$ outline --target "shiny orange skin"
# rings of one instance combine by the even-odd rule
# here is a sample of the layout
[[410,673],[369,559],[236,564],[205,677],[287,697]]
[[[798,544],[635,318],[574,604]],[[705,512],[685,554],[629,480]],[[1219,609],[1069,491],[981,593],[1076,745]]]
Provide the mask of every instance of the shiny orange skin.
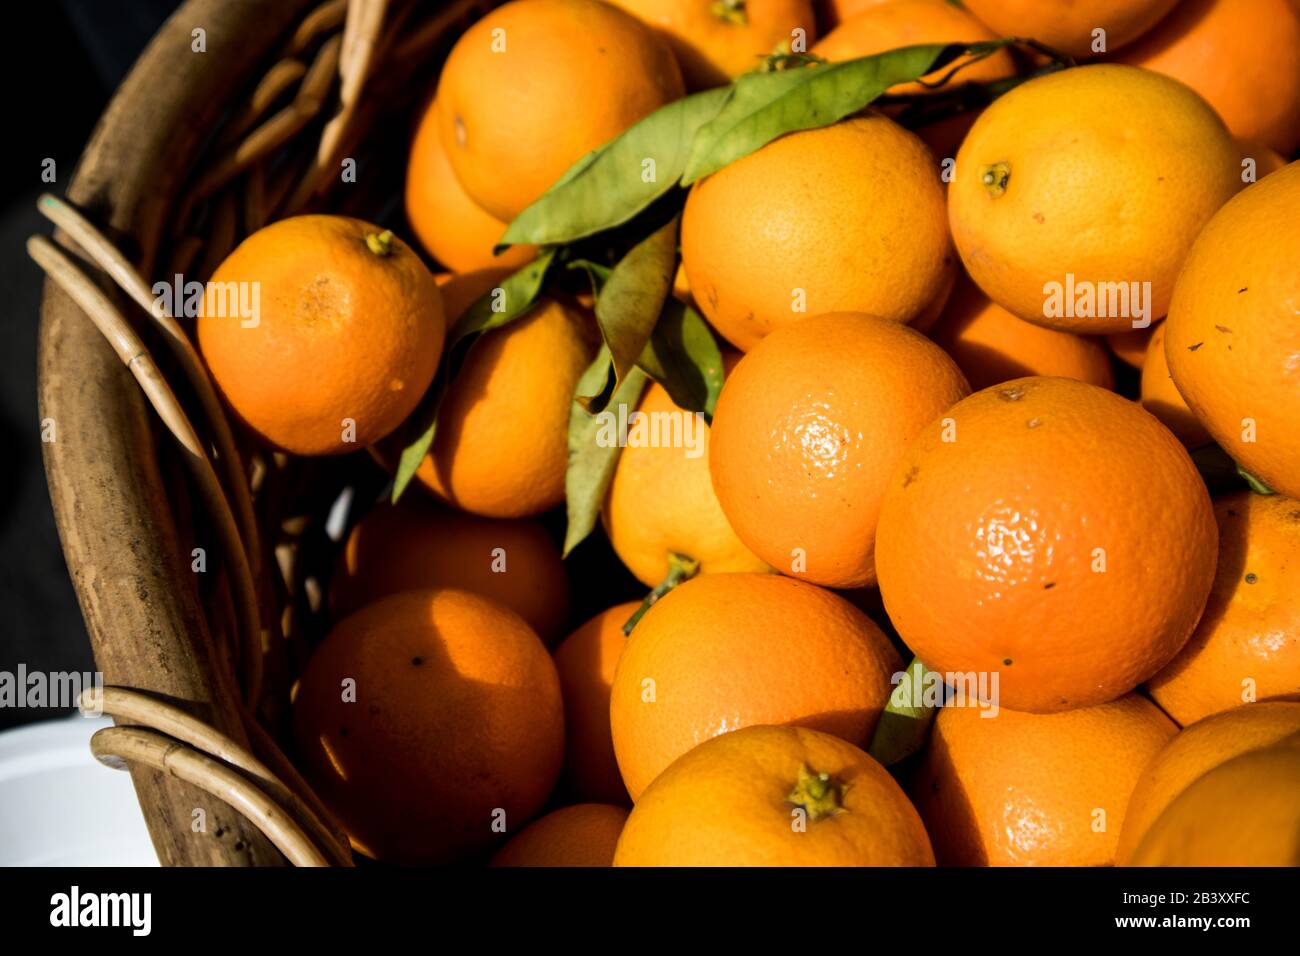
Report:
[[743,352],[752,348],[764,335],[808,316],[837,311],[862,311],[905,323],[926,310],[947,280],[951,252],[938,167],[923,141],[885,117],[871,114],[827,127],[788,134],[693,185],[681,220],[682,257],[694,298],[714,328]]
[[1130,367],[1141,370],[1146,359],[1148,345],[1158,322],[1144,328],[1130,329],[1126,331],[1108,334],[1104,338],[1112,354]]
[[1195,449],[1212,442],[1210,435],[1187,405],[1171,378],[1165,355],[1164,323],[1159,323],[1150,337],[1146,358],[1141,367],[1140,401],[1143,406],[1169,428],[1188,449]]
[[629,13],[597,0],[514,0],[487,13],[462,34],[446,60],[438,85],[436,111],[439,134],[455,174],[470,199],[496,219],[507,223],[540,196],[578,160],[685,91],[680,70],[666,41]]
[[419,241],[432,256],[452,271],[465,272],[493,267],[511,269],[523,266],[536,255],[536,247],[524,245],[511,246],[498,256],[493,251],[506,229],[506,224],[477,206],[465,193],[454,173],[440,139],[433,103],[426,108],[416,131],[409,158],[405,194],[405,206],[408,220]]
[[[837,737],[800,727],[752,726],[709,739],[682,755],[660,774],[639,799],[624,828],[615,855],[614,866],[933,866],[934,858],[924,828],[912,805],[887,771],[863,751]],[[815,814],[789,800],[802,771],[825,775],[841,791],[838,812]]]
[[974,393],[923,430],[896,467],[884,497],[876,539],[876,565],[883,602],[902,639],[933,670],[946,673],[999,672],[1001,706],[1032,712],[1060,711],[1113,700],[1161,670],[1187,641],[1205,605],[1215,571],[1217,531],[1208,493],[1188,454],[1174,436],[1140,406],[1101,388],[1061,378],[1023,378]]
[[474,345],[440,405],[433,449],[417,469],[417,478],[438,497],[460,509],[486,517],[511,518],[540,514],[564,501],[564,479],[568,456],[567,433],[574,388],[596,351],[596,333],[590,315],[558,299],[545,298],[523,317],[482,335]]
[[[505,826],[517,826],[541,809],[559,773],[564,747],[563,714],[556,668],[537,635],[515,613],[462,590],[409,591],[377,601],[341,621],[313,653],[299,681],[292,714],[299,768],[344,826],[358,851],[381,861],[405,864],[447,863],[491,846],[499,838],[494,826],[503,810]],[[347,701],[348,681],[354,682],[355,701]]]
[[1025,322],[990,300],[970,280],[962,280],[950,301],[942,318],[927,334],[953,358],[971,385],[976,390],[1028,375],[1067,377],[1105,388],[1114,388],[1114,377],[1109,353],[1096,339],[1038,326]]
[[[297,455],[329,455],[353,452],[386,437],[414,409],[431,381],[443,347],[446,324],[434,277],[410,248],[393,236],[387,254],[377,254],[367,245],[367,236],[379,237],[385,230],[362,221],[338,216],[308,215],[276,221],[247,237],[217,268],[208,283],[207,305],[196,323],[198,345],[215,384],[235,414],[265,441]],[[242,288],[249,304],[256,289],[259,315],[246,319],[233,315],[235,299],[224,309],[213,290]]]
[[1258,141],[1290,156],[1300,144],[1300,11],[1291,0],[1183,0],[1172,13],[1138,43],[1124,50],[1120,60],[1170,76],[1199,92],[1222,117],[1235,136]]
[[1155,705],[1134,693],[1107,703],[1053,714],[1030,714],[1002,708],[996,711],[970,706],[945,706],[938,713],[922,763],[908,790],[926,824],[939,865],[982,866],[1103,866],[1113,864],[1129,798],[1144,768],[1177,732],[1177,727]]
[[1300,733],[1277,743],[1233,757],[1191,783],[1153,823],[1132,855],[1131,866],[1227,867],[1232,866],[1300,867]]
[[570,795],[577,799],[622,805],[630,802],[615,756],[610,726],[610,694],[618,661],[628,640],[622,629],[639,608],[641,602],[633,601],[611,607],[592,618],[566,638],[554,652],[565,707],[566,753],[562,779]]
[[956,363],[919,332],[898,323],[862,314],[840,313],[809,318],[774,332],[743,358],[724,385],[714,413],[709,465],[718,501],[740,540],[777,571],[830,587],[853,588],[875,583],[874,537],[882,496],[895,466],[913,436],[970,391]]
[[797,725],[830,733],[865,746],[892,688],[890,677],[902,667],[897,653],[877,625],[842,598],[809,584],[775,574],[709,574],[691,579],[661,598],[637,624],[619,661],[611,694],[610,721],[615,752],[622,777],[635,802],[654,778],[682,754],[704,739],[755,724]]
[[1148,689],[1158,704],[1182,725],[1251,701],[1300,693],[1300,502],[1277,495],[1267,497],[1243,490],[1216,500],[1214,509],[1219,528],[1218,572],[1204,614],[1184,648],[1166,667],[1148,681]]
[[737,20],[717,13],[715,0],[609,0],[658,30],[669,43],[680,66],[688,89],[697,90],[726,84],[731,78],[761,67],[764,57],[782,50],[790,53],[797,30],[802,32],[803,52],[807,52],[817,32],[810,0],[745,0],[743,6],[744,20]]
[[[1180,267],[1199,231],[1222,205],[1242,188],[1239,148],[1217,115],[1192,90],[1166,77],[1123,65],[1095,64],[1028,79],[982,111],[957,153],[956,174],[947,191],[953,240],[969,275],[989,297],[1022,319],[1061,330],[1095,335],[1122,331],[1143,318],[1154,322],[1166,313]],[[1081,289],[1094,291],[1093,307],[1079,302]],[[1134,287],[1142,307],[1134,307]]]
[[1093,55],[1093,31],[1098,28],[1106,30],[1106,52],[1111,52],[1133,41],[1154,27],[1176,4],[1179,0],[1091,0],[1084,4],[1073,0],[964,0],[965,8],[999,36],[1018,36],[1031,37],[1079,59]]
[[1134,789],[1127,808],[1116,856],[1118,865],[1127,865],[1141,839],[1154,822],[1187,787],[1205,773],[1238,755],[1274,744],[1300,731],[1300,702],[1268,701],[1241,706],[1198,720],[1179,732],[1147,766]]
[[[626,447],[621,450],[602,513],[603,524],[615,552],[632,573],[649,588],[657,587],[669,573],[669,556],[675,553],[699,562],[698,573],[768,570],[768,566],[741,542],[723,512],[712,487],[709,465],[709,426],[701,421],[690,426],[703,432],[695,449],[670,445]],[[636,409],[655,427],[656,416],[693,414],[679,409],[663,387],[652,382]],[[730,372],[739,357],[729,352],[724,355],[724,365]]]
[[489,864],[496,867],[612,867],[616,844],[628,815],[626,808],[594,803],[586,803],[563,807],[534,821],[496,853]]
[[1300,281],[1295,265],[1300,259],[1300,218],[1292,214],[1300,205],[1300,163],[1293,163],[1246,188],[1213,218],[1194,243],[1180,275],[1166,325],[1165,353],[1174,383],[1200,421],[1229,455],[1273,490],[1300,499],[1300,329],[1295,319]]
[[331,611],[338,618],[380,598],[405,591],[433,588],[457,588],[481,595],[519,614],[547,643],[560,638],[567,622],[569,590],[567,574],[557,546],[542,525],[532,520],[495,520],[468,515],[443,508],[414,494],[403,497],[397,506],[381,500],[351,531],[340,555],[330,582]]

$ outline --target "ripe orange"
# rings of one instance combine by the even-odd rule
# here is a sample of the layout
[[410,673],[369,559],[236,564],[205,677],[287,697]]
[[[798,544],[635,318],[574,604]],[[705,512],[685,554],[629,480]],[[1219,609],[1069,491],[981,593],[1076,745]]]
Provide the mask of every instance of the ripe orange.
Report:
[[893,2],[893,0],[818,0],[814,4],[818,22],[824,33],[828,33],[840,25],[856,17],[871,7],[880,4]]
[[1140,370],[1145,363],[1148,345],[1156,327],[1156,322],[1144,328],[1131,328],[1122,332],[1107,334],[1104,338],[1111,352],[1123,362],[1133,368]]
[[543,299],[529,314],[501,328],[483,334],[474,345],[441,403],[433,449],[417,470],[418,479],[442,499],[463,510],[489,517],[521,517],[540,513],[563,502],[569,414],[577,381],[594,355],[597,341],[591,316],[559,300]]
[[198,343],[215,383],[236,415],[264,440],[298,455],[342,454],[366,447],[387,435],[414,409],[430,383],[441,354],[445,331],[443,312],[435,281],[417,255],[389,232],[361,221],[337,216],[313,215],[280,220],[248,236],[218,267],[208,283],[203,314],[197,320]]
[[610,719],[614,748],[623,780],[635,801],[662,770],[701,740],[755,724],[791,724],[828,732],[856,744],[866,744],[891,690],[891,676],[902,667],[896,651],[876,625],[844,599],[817,587],[775,574],[709,574],[686,581],[657,602],[636,625],[619,661],[611,694]]
[[1002,706],[1036,712],[1064,710],[1113,700],[1159,671],[1185,643],[1201,613],[1214,577],[1217,533],[1208,493],[1187,453],[1172,434],[1140,406],[1101,388],[1061,378],[1023,378],[975,393],[922,431],[895,468],[882,505],[876,540],[876,563],[883,602],[901,637],[932,671],[998,673]]
[[1093,54],[1094,30],[1099,28],[1105,30],[1105,52],[1111,52],[1131,42],[1157,24],[1176,4],[1178,0],[1091,0],[1087,3],[1078,3],[1073,0],[964,0],[964,6],[999,36],[1020,36],[1034,38],[1076,58],[1084,58]]
[[1195,237],[1214,212],[1241,187],[1239,149],[1217,116],[1196,94],[1175,80],[1131,67],[1103,64],[1062,71],[1029,80],[996,101],[980,115],[958,152],[955,177],[948,190],[951,232],[969,274],[990,298],[1024,320],[1069,331],[1108,333],[1129,329],[1137,316],[1154,321],[1166,313],[1178,271]]
[[954,359],[974,390],[1030,375],[1065,377],[1112,389],[1114,380],[1109,353],[1096,339],[1034,325],[1023,321],[989,299],[970,280],[962,280],[939,323],[927,334]]
[[1178,730],[1157,707],[1134,693],[1108,703],[1052,714],[1029,714],[1005,709],[985,710],[972,706],[945,706],[939,711],[923,761],[909,790],[927,828],[939,865],[1048,866],[1101,866],[1113,864],[1129,798],[1144,768]]
[[777,52],[790,52],[797,37],[802,42],[802,52],[806,52],[814,39],[816,30],[811,3],[805,0],[610,0],[617,6],[626,10],[660,31],[669,43],[680,65],[688,88],[695,90],[726,84],[732,77],[759,68],[764,57]]
[[906,446],[923,427],[970,391],[956,364],[925,336],[899,323],[860,314],[840,313],[806,319],[773,333],[745,356],[725,383],[715,411],[709,464],[718,501],[740,539],[773,568],[823,585],[850,588],[874,583],[874,533],[886,484]]
[[610,697],[617,663],[628,640],[622,628],[639,608],[641,602],[632,601],[609,608],[585,623],[560,644],[554,655],[564,701],[566,736],[566,750],[563,777],[567,789],[574,798],[624,805],[630,801],[615,758],[610,726]]
[[1176,78],[1201,94],[1220,115],[1234,135],[1261,142],[1289,155],[1300,145],[1300,10],[1289,0],[1183,0],[1172,13],[1138,43],[1122,52],[1122,61]]
[[1139,779],[1128,804],[1116,856],[1117,864],[1127,865],[1138,844],[1152,824],[1187,787],[1202,775],[1230,759],[1244,753],[1274,744],[1300,731],[1300,703],[1272,701],[1237,707],[1198,721],[1186,727],[1149,763]]
[[[971,43],[995,39],[994,35],[964,10],[944,0],[891,0],[866,6],[819,41],[811,52],[833,62],[878,54],[889,50],[919,44],[956,42]],[[916,132],[938,156],[952,156],[974,119],[974,113],[968,113],[924,127]],[[949,85],[954,86],[967,82],[990,82],[1015,74],[1015,65],[1009,52],[1003,48],[985,58],[966,64]],[[887,92],[897,95],[924,94],[928,88],[916,82],[898,85]],[[956,63],[927,75],[924,80],[933,83],[950,71]]]
[[[669,569],[669,554],[676,553],[699,561],[699,573],[767,570],[768,566],[743,544],[729,525],[712,487],[709,470],[709,427],[702,419],[678,408],[664,388],[652,383],[636,410],[647,417],[649,435],[658,436],[659,445],[628,446],[621,451],[602,514],[609,540],[622,561],[642,583],[653,588],[665,579]],[[736,356],[728,352],[723,362],[728,368],[735,367]]]
[[327,805],[337,814],[359,851],[379,860],[405,864],[449,862],[493,844],[500,827],[519,826],[543,805],[559,773],[563,752],[563,713],[555,667],[537,636],[517,615],[477,595],[455,590],[411,591],[373,603],[340,622],[309,659],[294,698],[293,722],[300,766]]
[[1269,146],[1254,142],[1238,139],[1238,145],[1243,157],[1254,160],[1256,165],[1255,170],[1256,181],[1288,165],[1287,160],[1277,151]]
[[860,749],[836,737],[800,727],[751,726],[707,740],[674,761],[646,790],[627,820],[615,854],[615,866],[933,866],[934,857],[918,814],[888,772]]
[[381,598],[405,591],[433,588],[457,588],[481,595],[519,614],[547,642],[555,640],[564,632],[568,609],[568,578],[557,547],[541,524],[528,520],[501,521],[461,514],[410,494],[396,506],[381,501],[353,528],[339,557],[330,585],[331,609],[337,618]]
[[1300,735],[1293,735],[1279,743],[1239,755],[1218,766],[1190,784],[1154,822],[1137,847],[1130,862],[1134,866],[1300,866]]
[[683,261],[695,299],[715,329],[745,352],[771,331],[807,316],[836,311],[862,311],[905,323],[926,309],[941,289],[951,253],[937,164],[918,137],[880,115],[867,115],[828,127],[789,134],[693,185],[684,208],[681,239]]
[[616,844],[629,812],[621,807],[592,803],[563,807],[531,823],[494,855],[490,865],[500,867],[612,867]]
[[1148,344],[1147,358],[1141,366],[1140,403],[1171,430],[1187,448],[1193,449],[1209,444],[1212,440],[1205,428],[1191,411],[1172,380],[1165,355],[1165,340],[1164,323],[1159,323]]
[[1167,666],[1147,682],[1150,692],[1163,709],[1182,725],[1254,700],[1300,693],[1300,502],[1279,496],[1265,496],[1243,491],[1216,500],[1214,509],[1219,528],[1218,570],[1204,614],[1184,648]]
[[419,123],[411,149],[405,191],[405,209],[412,228],[424,248],[442,264],[460,273],[495,266],[509,269],[523,266],[535,256],[535,246],[513,245],[498,256],[492,251],[506,230],[506,224],[493,217],[469,199],[456,178],[439,137],[434,106],[430,104]]
[[487,13],[460,37],[443,67],[437,91],[437,123],[442,142],[457,178],[470,198],[495,218],[507,223],[543,193],[577,160],[683,93],[682,75],[668,45],[651,29],[621,9],[593,0],[515,0]]
[[1275,491],[1300,499],[1300,335],[1295,318],[1300,289],[1295,266],[1300,259],[1300,219],[1291,213],[1300,206],[1300,163],[1293,163],[1252,185],[1221,210],[1199,235],[1181,272],[1166,326],[1166,355],[1174,382],[1188,404],[1213,437],[1241,465]]

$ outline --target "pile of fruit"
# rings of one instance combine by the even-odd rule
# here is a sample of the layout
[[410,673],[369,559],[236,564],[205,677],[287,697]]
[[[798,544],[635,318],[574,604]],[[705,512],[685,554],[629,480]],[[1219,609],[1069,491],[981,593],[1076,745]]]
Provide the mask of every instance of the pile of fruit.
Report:
[[[300,674],[291,708],[297,762],[363,855],[384,862],[522,865],[1055,865],[1300,864],[1300,366],[1300,162],[1300,12],[1293,0],[823,0],[514,0],[487,13],[457,40],[413,134],[402,221],[389,228],[323,214],[278,221],[246,239],[211,279],[260,287],[257,322],[203,315],[197,337],[214,380],[240,424],[271,446],[299,456],[367,455],[392,477],[381,498],[357,508],[328,587],[332,626]],[[576,551],[627,570],[577,576],[564,558]]]

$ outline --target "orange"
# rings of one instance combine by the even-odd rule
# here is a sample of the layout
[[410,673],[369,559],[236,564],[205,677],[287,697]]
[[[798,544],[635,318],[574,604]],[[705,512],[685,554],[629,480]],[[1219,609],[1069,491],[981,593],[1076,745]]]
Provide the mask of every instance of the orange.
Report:
[[951,253],[937,164],[920,139],[885,117],[871,114],[826,127],[786,135],[693,185],[684,209],[681,239],[683,261],[695,300],[716,330],[745,352],[771,331],[807,316],[836,311],[862,311],[905,323],[925,310],[940,291]]
[[431,104],[425,111],[417,129],[410,154],[405,191],[405,206],[408,219],[418,239],[428,252],[451,270],[465,272],[495,266],[512,269],[526,264],[536,254],[535,246],[513,245],[498,256],[492,251],[506,230],[506,224],[493,217],[468,198],[455,176],[438,133],[435,107]]
[[771,574],[709,574],[686,581],[654,604],[634,629],[619,661],[611,694],[610,719],[614,748],[623,780],[634,800],[674,760],[704,739],[755,724],[791,724],[827,732],[859,745],[866,744],[891,690],[891,677],[902,665],[890,642],[873,622],[842,598],[809,584]]
[[976,392],[924,429],[897,464],[884,497],[876,539],[876,564],[884,606],[902,638],[930,669],[943,673],[999,673],[1001,705],[1034,713],[1063,710],[1111,701],[1158,672],[1187,641],[1206,602],[1214,576],[1217,535],[1210,498],[1188,454],[1172,434],[1140,406],[1104,389],[1062,378],[1024,378]]
[[615,758],[610,726],[610,694],[618,661],[627,642],[623,627],[640,607],[641,601],[632,601],[609,608],[585,623],[560,644],[554,655],[560,681],[565,711],[566,747],[563,780],[574,798],[624,805],[630,801]]
[[[746,547],[731,528],[714,493],[709,472],[709,428],[701,415],[680,410],[662,386],[652,383],[636,409],[652,444],[629,445],[621,451],[602,514],[609,540],[622,561],[642,583],[654,588],[669,574],[669,555],[675,553],[699,561],[699,573],[768,570],[767,565]],[[723,365],[733,368],[738,357],[728,353]],[[637,434],[635,423],[629,423],[629,435]]]
[[629,811],[620,807],[591,803],[564,807],[534,821],[495,854],[490,865],[514,867],[611,867],[616,845]]
[[517,0],[490,11],[460,37],[444,65],[437,90],[436,123],[453,170],[469,198],[498,220],[509,222],[551,186],[577,160],[683,93],[682,75],[668,45],[653,30],[622,10],[596,0]]
[[970,391],[959,369],[943,351],[915,330],[887,320],[849,312],[808,318],[771,334],[743,359],[726,382],[715,410],[710,457],[713,486],[723,510],[741,540],[775,569],[824,585],[849,589],[875,583],[874,531],[884,490],[908,443],[931,421]]
[[477,595],[453,589],[396,594],[370,605],[340,622],[311,656],[300,680],[293,706],[293,722],[300,767],[363,854],[384,861],[406,864],[443,863],[492,845],[501,829],[519,826],[542,807],[559,773],[563,752],[563,713],[555,667],[538,637],[517,615]]
[[1112,866],[1129,798],[1144,768],[1178,730],[1157,707],[1134,693],[1108,703],[1054,714],[1034,714],[969,706],[941,707],[923,761],[909,790],[927,827],[939,865],[990,866]]
[[437,277],[449,328],[453,327],[473,303],[494,289],[500,287],[501,282],[511,274],[512,270],[499,267],[491,267],[458,274],[450,273],[443,274]]
[[[971,43],[995,39],[994,35],[965,11],[944,0],[892,0],[866,6],[819,41],[811,52],[833,62],[873,55],[906,46],[935,43]],[[967,63],[943,89],[948,89],[966,82],[990,82],[1015,74],[1015,65],[1008,50],[1002,49],[983,59]],[[923,127],[918,133],[938,156],[951,156],[975,118],[972,113]],[[918,82],[898,85],[887,92],[897,95],[922,94],[929,89]],[[956,63],[925,76],[927,82],[934,83],[953,69]]]
[[617,6],[626,10],[660,31],[670,45],[680,65],[688,88],[696,90],[725,84],[733,77],[761,66],[764,57],[777,52],[791,52],[796,40],[802,44],[801,52],[807,52],[816,31],[811,3],[807,0],[610,0]]
[[1180,793],[1205,773],[1236,756],[1277,742],[1300,731],[1300,703],[1272,701],[1233,708],[1193,723],[1174,737],[1147,766],[1139,779],[1128,804],[1117,852],[1117,864],[1126,865],[1138,843],[1153,823]]
[[1300,10],[1289,0],[1183,0],[1171,14],[1138,43],[1122,52],[1122,60],[1175,78],[1197,91],[1220,115],[1235,136],[1259,141],[1289,155],[1300,143]]
[[1288,164],[1286,159],[1277,151],[1268,146],[1261,144],[1239,139],[1238,146],[1244,158],[1253,160],[1255,164],[1255,181],[1283,168]]
[[218,267],[208,283],[202,315],[197,320],[198,343],[213,380],[236,415],[264,440],[297,455],[327,455],[351,452],[374,443],[396,428],[416,406],[430,383],[441,354],[445,332],[443,312],[435,281],[417,255],[389,232],[361,221],[337,216],[313,215],[280,220],[248,236]]
[[927,334],[955,360],[974,390],[1030,375],[1067,377],[1106,388],[1113,388],[1114,380],[1109,354],[1097,340],[1024,322],[990,300],[968,279],[960,283],[939,324]]
[[1291,213],[1300,206],[1300,163],[1293,163],[1254,184],[1221,210],[1197,238],[1180,275],[1166,326],[1166,355],[1174,382],[1194,413],[1219,444],[1243,467],[1277,492],[1300,499],[1300,330],[1295,317],[1300,285],[1295,265],[1300,259],[1300,219]]
[[674,761],[646,790],[627,820],[615,854],[615,866],[932,866],[935,860],[919,816],[888,772],[860,749],[837,737],[800,727],[751,726],[707,740]]
[[530,520],[493,520],[462,514],[440,507],[415,495],[408,495],[396,506],[382,500],[351,530],[330,582],[331,609],[339,617],[390,594],[429,588],[459,588],[483,596],[517,613],[545,640],[558,639],[566,624],[568,605],[568,578],[557,547],[541,524]]
[[1132,856],[1131,866],[1300,866],[1300,735],[1293,735],[1280,743],[1236,756],[1192,782],[1153,823]]
[[1182,261],[1201,227],[1242,186],[1239,149],[1215,113],[1192,90],[1166,77],[1127,66],[1100,64],[1057,72],[1030,80],[998,99],[981,114],[960,148],[948,197],[952,235],[969,274],[990,298],[1024,320],[1069,331],[1108,333],[1128,329],[1139,317],[1153,322],[1165,314]]
[[1207,606],[1194,633],[1179,654],[1147,684],[1157,703],[1178,722],[1184,725],[1249,701],[1300,693],[1300,502],[1280,496],[1262,496],[1244,490],[1216,500],[1214,509],[1219,528],[1218,568]]
[[1210,435],[1189,408],[1171,378],[1165,355],[1165,340],[1164,323],[1159,323],[1150,337],[1146,359],[1141,367],[1140,403],[1171,430],[1187,448],[1194,449],[1211,443]]
[[818,22],[825,34],[843,23],[855,18],[870,7],[884,3],[894,2],[892,0],[817,0],[815,6]]
[[1140,370],[1145,363],[1148,345],[1157,323],[1143,328],[1131,328],[1125,331],[1106,335],[1105,340],[1111,352],[1123,362],[1133,368]]
[[509,518],[537,514],[563,502],[569,416],[576,383],[596,352],[596,335],[591,316],[559,300],[546,297],[522,318],[478,338],[440,405],[434,446],[416,473],[420,481],[441,498],[460,509],[488,517]]
[[1178,0],[1090,0],[1086,4],[1072,0],[964,0],[964,6],[998,36],[1019,36],[1033,38],[1077,58],[1085,58],[1093,54],[1094,30],[1105,30],[1105,52],[1113,51],[1131,42],[1157,24],[1176,4]]

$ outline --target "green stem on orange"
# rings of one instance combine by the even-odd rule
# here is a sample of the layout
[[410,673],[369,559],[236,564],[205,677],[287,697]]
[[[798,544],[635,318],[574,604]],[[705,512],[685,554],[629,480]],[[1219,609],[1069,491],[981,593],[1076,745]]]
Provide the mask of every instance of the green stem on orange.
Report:
[[1011,174],[1010,164],[1006,162],[998,162],[980,168],[980,178],[987,191],[992,198],[997,198],[1004,194]]
[[371,252],[380,257],[386,257],[392,253],[393,232],[386,230],[381,233],[367,233],[365,239],[367,246]]
[[671,551],[668,556],[669,572],[662,582],[651,591],[631,618],[624,624],[623,631],[625,636],[629,636],[636,625],[653,604],[674,588],[695,575],[699,569],[699,562],[692,558]]
[[844,790],[843,786],[834,782],[829,774],[812,770],[805,764],[801,764],[796,783],[786,799],[792,804],[803,809],[807,814],[809,819],[814,821],[843,811],[842,801]]
[[745,5],[745,0],[715,0],[710,7],[710,11],[713,16],[729,24],[741,26],[746,25],[748,21]]

